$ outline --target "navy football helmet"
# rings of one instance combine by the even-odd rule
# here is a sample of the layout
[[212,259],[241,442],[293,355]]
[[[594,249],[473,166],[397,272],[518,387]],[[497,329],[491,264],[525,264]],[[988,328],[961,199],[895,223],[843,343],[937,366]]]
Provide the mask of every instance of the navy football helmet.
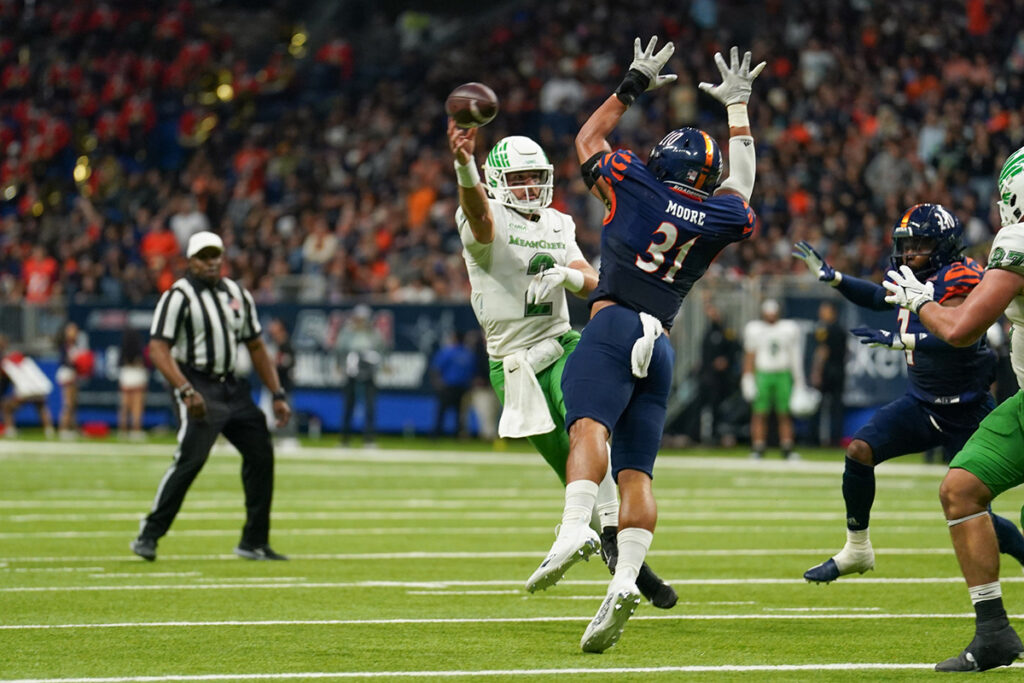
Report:
[[651,151],[647,164],[648,168],[659,181],[701,198],[709,196],[719,184],[723,164],[720,148],[713,138],[703,131],[692,127],[687,127],[670,131]]
[[914,272],[920,278],[929,277],[942,267],[961,259],[964,248],[962,224],[958,218],[939,204],[918,204],[909,208],[893,228],[893,252],[891,262],[893,268],[898,270],[899,266],[907,263],[908,259],[925,253],[929,254],[928,265]]

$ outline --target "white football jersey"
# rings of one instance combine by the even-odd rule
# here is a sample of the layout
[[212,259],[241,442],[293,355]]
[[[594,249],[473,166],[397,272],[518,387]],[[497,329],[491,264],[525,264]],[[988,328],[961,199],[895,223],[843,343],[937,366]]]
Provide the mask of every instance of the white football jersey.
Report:
[[755,353],[754,360],[756,372],[771,372],[790,371],[794,369],[797,355],[802,347],[799,327],[794,321],[782,319],[772,324],[762,320],[753,320],[747,323],[744,330],[744,351]]
[[456,220],[464,247],[463,252],[472,289],[471,301],[474,312],[484,332],[489,356],[498,359],[570,330],[570,326],[564,288],[556,287],[545,301],[532,305],[526,303],[526,291],[535,274],[551,265],[565,265],[584,258],[575,240],[575,226],[571,217],[551,208],[541,209],[538,221],[532,221],[495,200],[488,199],[494,222],[494,237],[491,243],[483,244],[476,241],[461,207],[456,211]]
[[[1024,223],[1001,228],[996,234],[989,257],[987,269],[1004,269],[1024,276]],[[1007,317],[1013,325],[1011,337],[1011,363],[1019,385],[1024,387],[1024,294],[1019,293],[1012,299],[1005,312]]]

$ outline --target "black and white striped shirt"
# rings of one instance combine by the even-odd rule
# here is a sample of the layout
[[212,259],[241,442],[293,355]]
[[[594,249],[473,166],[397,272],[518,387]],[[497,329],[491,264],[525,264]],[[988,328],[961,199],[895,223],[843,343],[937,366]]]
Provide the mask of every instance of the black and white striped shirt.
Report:
[[151,338],[165,340],[172,346],[171,352],[176,361],[199,371],[217,375],[226,375],[234,370],[240,342],[247,342],[259,336],[262,331],[251,294],[232,280],[223,278],[213,286],[192,277],[178,279],[161,297],[156,308],[150,332]]

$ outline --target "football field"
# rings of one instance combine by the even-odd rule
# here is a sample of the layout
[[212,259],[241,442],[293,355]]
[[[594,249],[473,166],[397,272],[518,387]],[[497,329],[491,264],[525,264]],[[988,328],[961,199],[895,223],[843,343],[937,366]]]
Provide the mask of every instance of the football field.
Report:
[[[655,469],[660,521],[648,561],[680,594],[671,611],[641,604],[618,644],[600,656],[580,653],[579,638],[601,601],[609,576],[599,559],[575,567],[552,590],[529,596],[521,586],[548,550],[562,509],[562,490],[539,456],[523,451],[460,450],[454,443],[431,449],[429,441],[372,450],[311,447],[278,455],[271,542],[290,562],[249,562],[233,556],[244,514],[237,453],[219,446],[196,481],[171,532],[159,544],[157,562],[144,562],[127,549],[173,452],[173,445],[151,443],[2,441],[0,445],[0,683],[23,681],[341,680],[346,679],[532,681],[554,680],[649,681],[870,681],[934,679],[933,664],[962,650],[973,634],[973,614],[936,495],[944,469],[913,456],[880,467],[872,527],[877,569],[824,586],[804,583],[801,572],[839,550],[845,537],[841,452],[810,452],[802,462],[748,461],[740,451],[666,451]],[[1003,560],[1004,601],[1018,630],[1024,625],[1024,575],[1016,562]],[[996,511],[1018,522],[1024,491],[1015,489],[996,501]],[[1020,679],[1024,664],[985,674],[1001,680]]]

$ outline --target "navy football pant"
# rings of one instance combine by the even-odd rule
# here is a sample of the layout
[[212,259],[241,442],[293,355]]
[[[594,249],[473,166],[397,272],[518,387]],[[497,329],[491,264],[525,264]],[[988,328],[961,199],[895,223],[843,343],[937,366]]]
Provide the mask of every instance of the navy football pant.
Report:
[[611,449],[612,472],[615,479],[622,469],[636,469],[653,477],[653,466],[661,441],[673,374],[674,351],[667,336],[661,335],[655,344],[647,376],[639,379],[632,375],[630,360],[633,345],[643,332],[638,313],[626,307],[616,305],[601,309],[585,327],[578,345],[566,362],[562,382],[566,411],[565,425],[568,430],[579,418],[590,418],[604,425],[613,435]]

